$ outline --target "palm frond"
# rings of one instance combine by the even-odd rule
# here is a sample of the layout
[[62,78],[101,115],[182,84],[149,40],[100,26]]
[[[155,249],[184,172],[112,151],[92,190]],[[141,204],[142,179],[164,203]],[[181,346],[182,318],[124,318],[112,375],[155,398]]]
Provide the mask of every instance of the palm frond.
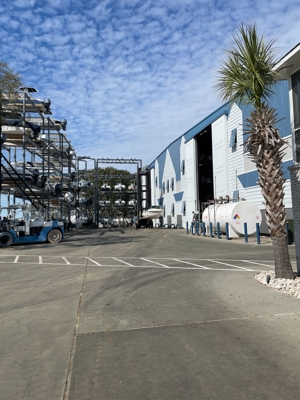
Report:
[[216,85],[214,86],[214,90],[219,92],[220,97],[222,101],[238,102],[242,104],[253,104],[257,107],[260,107],[264,101],[271,97],[274,92],[273,88],[276,81],[276,73],[273,69],[275,61],[274,39],[266,43],[263,37],[259,37],[255,25],[242,25],[239,29],[239,34],[233,37],[233,42],[230,49],[226,51],[226,56],[221,63],[221,67],[217,70],[218,76]]

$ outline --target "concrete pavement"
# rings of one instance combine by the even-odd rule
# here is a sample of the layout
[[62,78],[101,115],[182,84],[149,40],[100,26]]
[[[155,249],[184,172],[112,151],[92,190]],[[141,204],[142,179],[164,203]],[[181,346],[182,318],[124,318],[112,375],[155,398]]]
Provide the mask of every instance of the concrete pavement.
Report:
[[[82,230],[70,232],[65,241],[55,246],[47,244],[11,247],[0,251],[1,302],[0,349],[1,368],[0,373],[0,400],[21,399],[67,399],[72,400],[95,399],[173,399],[294,399],[298,397],[300,386],[297,380],[299,367],[298,331],[300,327],[300,300],[270,289],[253,279],[256,270],[269,269],[272,264],[272,249],[270,245],[245,244],[241,241],[229,241],[186,235],[184,230],[171,230],[165,229],[139,230],[115,228],[117,229]],[[294,247],[290,246],[291,259],[295,260]]]

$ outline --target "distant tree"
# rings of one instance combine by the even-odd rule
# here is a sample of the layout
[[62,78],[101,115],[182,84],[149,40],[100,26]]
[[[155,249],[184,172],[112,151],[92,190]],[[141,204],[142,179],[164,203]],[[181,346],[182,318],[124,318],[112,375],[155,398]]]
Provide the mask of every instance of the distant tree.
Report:
[[[94,170],[86,170],[82,176],[83,179],[87,179],[93,183],[88,189],[84,189],[84,197],[87,198],[89,197],[94,199],[95,195],[95,190],[96,186],[101,194],[101,187],[103,184],[104,180],[107,180],[112,189],[112,192],[114,191],[114,186],[118,183],[123,183],[127,188],[130,184],[132,179],[132,173],[127,170],[123,169],[118,169],[110,166],[105,168],[98,168],[98,174],[99,178],[98,182],[94,182],[95,175]],[[128,207],[119,207],[115,205],[115,201],[119,198],[124,199],[127,205],[130,198],[130,194],[121,192],[119,194],[109,192],[105,192],[100,196],[99,200],[105,199],[110,201],[110,206],[104,208],[100,210],[104,213],[111,218],[122,217],[126,217],[128,213]],[[90,211],[96,205],[94,205],[90,207]]]
[[21,85],[22,85],[20,76],[9,67],[7,63],[0,61],[0,98],[1,118],[1,122],[3,115],[7,110],[7,101],[5,100],[10,100],[17,97]]
[[281,166],[286,142],[280,135],[276,126],[277,120],[276,110],[270,107],[267,102],[274,92],[274,86],[277,81],[276,73],[273,68],[276,63],[275,59],[274,40],[266,42],[263,37],[258,35],[256,25],[246,25],[239,27],[239,34],[233,37],[233,43],[226,53],[226,57],[218,71],[219,75],[215,89],[219,91],[221,99],[242,104],[252,104],[253,108],[247,121],[245,132],[246,136],[245,147],[256,166],[259,174],[259,184],[261,188],[266,211],[266,218],[269,229],[274,252],[275,277],[293,279],[294,275],[290,261],[286,237],[286,217],[284,203],[284,180]]

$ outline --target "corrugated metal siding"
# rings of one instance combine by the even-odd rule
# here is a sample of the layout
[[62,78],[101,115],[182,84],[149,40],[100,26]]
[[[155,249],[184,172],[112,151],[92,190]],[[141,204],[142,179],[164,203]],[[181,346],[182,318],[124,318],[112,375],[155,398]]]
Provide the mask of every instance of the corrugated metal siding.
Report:
[[277,119],[283,119],[277,123],[281,136],[284,137],[291,135],[292,131],[290,118],[289,99],[289,94],[288,81],[279,81],[276,85],[276,91],[274,95],[268,103],[271,107],[276,109],[278,114]]
[[[257,185],[258,177],[258,172],[259,171],[255,170],[253,171],[238,175],[238,178],[244,188],[252,187]],[[286,179],[290,179],[290,174],[288,168],[289,167],[293,165],[293,160],[289,160],[282,163],[282,169],[284,174],[284,178]]]
[[[181,179],[178,183],[177,181],[176,183],[178,193],[179,191],[183,191],[183,195],[182,200],[181,202],[175,203],[175,213],[178,214],[182,214],[183,212],[183,203],[186,202],[187,196],[186,174],[183,175],[181,170]],[[186,141],[182,140],[180,150],[181,166],[182,164],[182,160],[185,160],[186,163],[186,147],[185,142]],[[182,219],[182,224],[185,226],[188,221],[188,216],[187,211],[185,217],[183,214]]]
[[164,170],[165,162],[167,151],[166,149],[164,152],[160,154],[161,155],[157,158],[159,174],[158,175],[158,187],[161,188],[162,188],[162,179]]
[[155,171],[156,170],[152,169],[150,171],[150,177],[151,195],[151,205],[158,205],[157,200],[155,199],[157,199],[155,187]]
[[228,152],[227,129],[227,119],[224,115],[212,124],[212,144],[213,166],[214,192],[214,197],[224,196],[230,193],[227,193],[229,185],[228,180]]
[[186,191],[186,206],[187,216],[191,218],[192,214],[192,211],[195,211],[197,206],[196,179],[196,145],[195,140],[190,140],[186,145],[186,186],[187,184]]
[[173,142],[168,149],[173,165],[175,173],[175,181],[179,181],[180,179],[180,171],[181,167],[180,158],[180,150],[182,138],[181,136],[177,141]]
[[[174,166],[169,152],[167,149],[164,167],[162,175],[162,182],[165,182],[165,186],[166,190],[164,194],[163,195],[165,208],[166,210],[166,214],[168,214],[169,222],[167,223],[176,223],[175,218],[176,220],[176,216],[172,217],[172,212],[174,200],[175,188],[175,184],[174,187],[174,191],[172,191],[171,184],[172,178],[175,178],[175,171]],[[167,187],[168,187],[167,183],[169,180],[169,191],[167,191]]]
[[228,123],[227,140],[229,144],[232,129],[237,129],[237,142],[236,146],[232,147],[227,147],[228,154],[229,172],[228,171],[229,179],[229,191],[228,195],[232,198],[235,191],[239,191],[239,197],[242,198],[244,197],[244,189],[240,182],[237,178],[237,175],[244,173],[243,156],[243,147],[242,145],[244,140],[243,135],[243,113],[241,109],[237,104],[233,104],[228,119]]
[[[268,103],[272,108],[276,109],[278,114],[276,119],[281,120],[276,125],[279,129],[281,136],[284,137],[291,135],[292,133],[289,104],[289,92],[288,81],[279,81],[276,85],[274,91],[274,95],[269,99]],[[250,117],[250,112],[254,107],[250,105],[243,105],[241,107],[243,115],[243,123],[246,124],[246,119]]]

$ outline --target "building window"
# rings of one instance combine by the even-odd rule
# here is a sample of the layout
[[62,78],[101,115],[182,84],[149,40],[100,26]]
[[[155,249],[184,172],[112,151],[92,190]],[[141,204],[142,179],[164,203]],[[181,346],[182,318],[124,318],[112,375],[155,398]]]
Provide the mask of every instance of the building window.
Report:
[[169,180],[167,180],[167,193],[169,193]]
[[171,214],[173,218],[175,214],[175,209],[174,204],[173,202],[171,208]]
[[236,128],[232,130],[231,133],[230,141],[229,146],[231,148],[235,148],[237,144],[237,128]]
[[185,160],[182,160],[182,175],[185,175]]
[[155,181],[155,185],[157,188],[158,182],[158,177],[156,175]]
[[165,194],[165,182],[163,182],[163,189],[162,187],[163,191],[163,194]]
[[183,201],[182,206],[182,212],[183,216],[186,216],[186,203],[187,202]]
[[174,191],[174,178],[172,178],[171,181],[171,190]]

